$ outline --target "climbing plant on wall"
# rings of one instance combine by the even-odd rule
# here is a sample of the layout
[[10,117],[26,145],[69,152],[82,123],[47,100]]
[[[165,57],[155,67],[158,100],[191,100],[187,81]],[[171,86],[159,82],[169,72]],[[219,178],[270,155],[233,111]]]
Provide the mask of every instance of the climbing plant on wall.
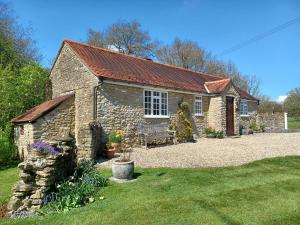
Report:
[[172,128],[176,131],[176,135],[179,141],[181,142],[188,141],[192,139],[192,133],[193,131],[191,123],[189,120],[190,111],[188,103],[182,100],[178,103],[177,117],[176,121],[171,124]]

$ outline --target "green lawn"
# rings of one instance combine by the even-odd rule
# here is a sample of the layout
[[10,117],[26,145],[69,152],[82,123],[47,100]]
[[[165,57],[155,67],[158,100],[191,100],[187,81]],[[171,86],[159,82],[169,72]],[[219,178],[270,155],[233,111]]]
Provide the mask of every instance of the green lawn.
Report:
[[9,196],[11,192],[11,189],[13,185],[17,180],[17,175],[18,171],[17,168],[10,168],[8,169],[0,168],[0,204],[4,202],[7,202],[10,196]]
[[[236,225],[240,224],[267,225],[299,224],[300,220],[300,157],[285,157],[259,161],[244,166],[213,169],[137,169],[138,177],[135,182],[124,184],[111,184],[99,193],[95,202],[85,207],[73,210],[71,212],[18,220],[3,220],[2,224],[40,224],[47,225],[72,224],[76,225],[86,224],[119,225],[184,224],[188,225],[195,224],[223,224]],[[11,178],[1,180],[0,188],[9,189],[15,177],[15,170],[9,170],[10,175],[4,175]],[[103,172],[107,177],[111,173],[107,170]],[[105,200],[100,200],[99,196],[104,196]],[[5,174],[2,170],[0,176]],[[8,183],[3,186],[2,182]]]
[[300,129],[300,120],[296,120],[295,118],[289,117],[288,118],[288,128],[293,129]]

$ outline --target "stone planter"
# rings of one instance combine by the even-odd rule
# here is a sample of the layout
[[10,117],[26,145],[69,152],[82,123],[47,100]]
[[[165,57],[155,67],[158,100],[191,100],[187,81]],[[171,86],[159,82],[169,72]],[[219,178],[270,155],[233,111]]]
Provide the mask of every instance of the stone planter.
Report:
[[134,168],[134,161],[123,162],[115,161],[114,163],[113,161],[112,170],[113,178],[121,180],[130,180],[133,178]]
[[115,149],[109,149],[105,151],[106,157],[107,159],[111,159],[114,158],[115,153]]

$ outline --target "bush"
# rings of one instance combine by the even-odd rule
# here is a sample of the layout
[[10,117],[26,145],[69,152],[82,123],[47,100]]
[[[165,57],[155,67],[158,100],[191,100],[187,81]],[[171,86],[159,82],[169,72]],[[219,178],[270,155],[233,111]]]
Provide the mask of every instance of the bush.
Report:
[[205,129],[205,133],[207,137],[217,138],[221,139],[224,138],[224,132],[222,131],[217,131],[213,128],[209,127]]
[[86,204],[94,201],[94,195],[103,187],[107,185],[107,181],[94,167],[92,161],[82,160],[78,164],[75,170],[74,175],[65,181],[57,185],[56,186],[56,190],[48,195],[47,194],[43,200],[44,207],[41,212],[45,214],[55,212],[68,211],[73,208],[77,208]]
[[110,132],[109,137],[109,143],[121,143],[124,138],[124,132],[120,130],[116,130],[118,131],[114,131]]
[[181,142],[188,141],[192,139],[192,135],[193,131],[191,122],[189,120],[189,114],[190,112],[188,103],[182,100],[178,103],[178,109],[177,111],[178,119],[175,124],[170,125],[175,129],[177,138]]
[[211,134],[215,134],[216,132],[217,131],[213,128],[209,127],[207,128],[205,128],[205,134],[207,135]]
[[223,137],[224,139],[224,135],[223,131],[217,131],[216,134],[216,138],[222,139]]
[[0,161],[2,165],[5,161],[7,164],[7,162],[12,160],[16,158],[16,148],[14,144],[13,142],[12,144],[12,130],[11,132],[12,127],[10,126],[8,126],[4,129],[0,129]]

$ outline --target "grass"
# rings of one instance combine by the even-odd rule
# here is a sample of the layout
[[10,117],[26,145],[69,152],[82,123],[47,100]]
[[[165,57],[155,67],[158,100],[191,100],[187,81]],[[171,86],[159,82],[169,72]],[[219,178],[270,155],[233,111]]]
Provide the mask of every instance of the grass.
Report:
[[1,204],[8,201],[11,193],[11,189],[13,185],[17,180],[17,175],[18,171],[16,167],[11,168],[9,167],[0,167],[0,204]]
[[[95,202],[86,206],[69,212],[25,219],[7,220],[2,220],[2,224],[40,224],[47,225],[72,224],[77,225],[81,224],[122,225],[144,225],[160,224],[164,225],[179,224],[222,224],[237,225],[241,224],[266,225],[285,225],[299,224],[300,218],[300,157],[295,156],[261,160],[244,166],[210,169],[169,169],[165,168],[155,169],[145,169],[137,168],[137,180],[131,183],[123,184],[116,184],[112,183],[101,191],[97,197]],[[1,179],[1,188],[9,189],[16,177],[16,169],[2,170],[0,176],[5,175],[8,179]],[[110,176],[110,171],[105,169],[104,176]],[[100,196],[105,196],[104,200],[100,200]],[[4,194],[8,195],[9,191],[5,190]],[[2,182],[8,183],[4,186]]]
[[293,129],[300,129],[300,120],[294,119],[296,118],[288,117],[288,128]]

